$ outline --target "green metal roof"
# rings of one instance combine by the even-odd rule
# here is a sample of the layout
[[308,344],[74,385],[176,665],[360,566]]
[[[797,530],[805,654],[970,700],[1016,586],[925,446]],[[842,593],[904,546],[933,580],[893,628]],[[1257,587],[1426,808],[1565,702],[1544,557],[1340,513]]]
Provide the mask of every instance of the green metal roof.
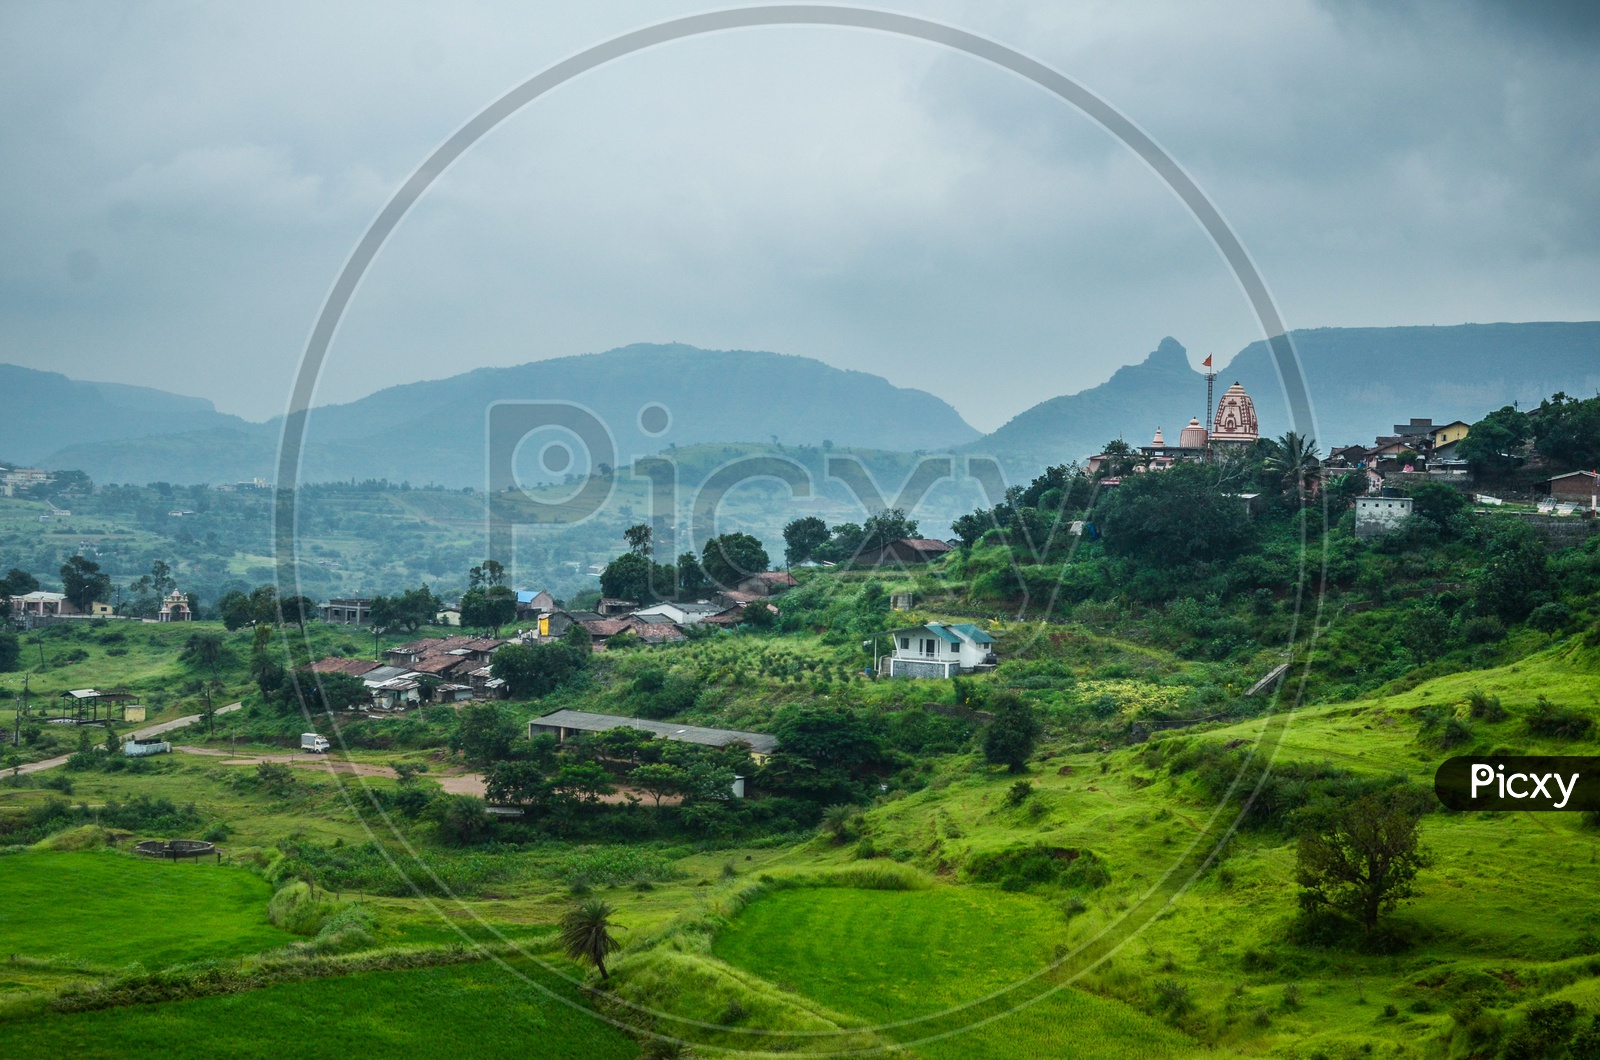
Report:
[[950,627],[976,643],[983,644],[993,644],[994,640],[990,635],[971,623],[959,623]]

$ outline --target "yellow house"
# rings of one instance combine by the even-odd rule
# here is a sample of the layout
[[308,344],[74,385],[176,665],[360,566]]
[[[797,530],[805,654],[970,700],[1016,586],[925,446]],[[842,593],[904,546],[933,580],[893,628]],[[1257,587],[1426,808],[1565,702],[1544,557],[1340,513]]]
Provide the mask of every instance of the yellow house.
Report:
[[1435,447],[1439,447],[1455,443],[1467,437],[1470,431],[1470,424],[1458,420],[1447,424],[1434,427],[1431,433],[1431,438]]

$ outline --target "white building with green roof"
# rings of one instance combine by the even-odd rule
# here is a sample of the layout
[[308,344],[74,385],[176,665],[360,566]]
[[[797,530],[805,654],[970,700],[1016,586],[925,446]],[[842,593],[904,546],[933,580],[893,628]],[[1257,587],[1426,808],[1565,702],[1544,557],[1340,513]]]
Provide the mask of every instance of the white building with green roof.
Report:
[[996,664],[993,637],[972,623],[932,623],[890,631],[893,651],[880,661],[880,671],[891,677],[916,678],[950,678],[962,673],[991,667]]

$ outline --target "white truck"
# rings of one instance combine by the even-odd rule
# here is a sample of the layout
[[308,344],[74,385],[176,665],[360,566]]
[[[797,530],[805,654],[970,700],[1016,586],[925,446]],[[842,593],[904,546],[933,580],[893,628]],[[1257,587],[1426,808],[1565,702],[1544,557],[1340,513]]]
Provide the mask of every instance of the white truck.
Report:
[[315,733],[303,733],[301,740],[301,750],[316,753],[325,753],[329,751],[331,746],[327,738]]

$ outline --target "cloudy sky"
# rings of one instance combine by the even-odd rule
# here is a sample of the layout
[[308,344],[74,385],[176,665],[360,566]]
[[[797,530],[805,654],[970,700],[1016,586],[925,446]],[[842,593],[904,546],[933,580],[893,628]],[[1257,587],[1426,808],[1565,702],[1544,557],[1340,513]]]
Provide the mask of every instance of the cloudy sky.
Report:
[[[753,29],[671,44],[595,70],[523,110],[471,150],[414,208],[368,275],[333,349],[317,400],[345,402],[388,384],[653,340],[803,354],[937,393],[986,430],[1042,398],[1091,386],[1173,334],[1199,357],[1231,354],[1261,336],[1235,283],[1197,225],[1150,171],[1085,117],[1004,72],[933,46],[858,30]],[[687,2],[385,4],[11,3],[0,6],[0,361],[196,394],[254,420],[280,413],[311,324],[333,278],[375,213],[425,155],[485,104],[547,65],[619,32],[704,8]],[[1078,80],[1144,127],[1196,178],[1241,235],[1293,327],[1600,318],[1600,25],[1577,4],[1474,1],[885,3],[881,6],[958,25],[1032,54]]]

